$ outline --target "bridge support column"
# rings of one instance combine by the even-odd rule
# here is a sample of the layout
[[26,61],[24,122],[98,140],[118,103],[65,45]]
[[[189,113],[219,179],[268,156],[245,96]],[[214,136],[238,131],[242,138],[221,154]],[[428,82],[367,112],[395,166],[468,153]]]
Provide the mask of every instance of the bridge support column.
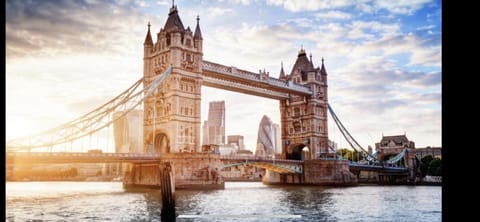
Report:
[[[162,154],[161,161],[166,161],[171,163],[173,170],[175,188],[180,189],[224,189],[224,181],[221,175],[220,169],[222,164],[218,154],[202,153],[165,153],[167,154]],[[129,167],[125,174],[123,183],[125,188],[142,187],[161,188],[161,182],[159,162],[155,163],[132,163]]]
[[271,185],[282,184],[303,184],[303,175],[301,174],[281,174],[267,169],[265,174],[262,178],[262,182],[265,184]]
[[358,181],[357,177],[349,171],[349,165],[348,161],[344,160],[328,159],[329,160],[321,159],[314,160],[306,160],[304,164],[304,170],[305,184],[316,185],[325,185],[342,186],[357,185]]
[[262,180],[263,184],[291,184],[314,185],[320,185],[343,186],[356,185],[358,182],[357,176],[350,172],[348,161],[344,160],[333,160],[317,159],[315,160],[307,160],[304,162],[302,174],[281,174],[268,170]]

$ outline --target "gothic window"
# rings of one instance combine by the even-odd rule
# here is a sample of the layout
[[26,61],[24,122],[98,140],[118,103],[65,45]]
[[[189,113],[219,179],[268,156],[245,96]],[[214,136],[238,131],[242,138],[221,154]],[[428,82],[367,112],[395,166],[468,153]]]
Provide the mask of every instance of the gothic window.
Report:
[[295,122],[293,122],[294,129],[296,133],[300,132],[301,128],[301,123],[297,121]]
[[170,34],[167,34],[166,37],[166,45],[169,46],[170,46],[171,42],[171,38]]
[[298,108],[294,108],[294,116],[298,117],[299,115],[300,117],[300,108],[296,107]]
[[191,47],[191,39],[187,39],[186,41],[186,45],[187,47]]

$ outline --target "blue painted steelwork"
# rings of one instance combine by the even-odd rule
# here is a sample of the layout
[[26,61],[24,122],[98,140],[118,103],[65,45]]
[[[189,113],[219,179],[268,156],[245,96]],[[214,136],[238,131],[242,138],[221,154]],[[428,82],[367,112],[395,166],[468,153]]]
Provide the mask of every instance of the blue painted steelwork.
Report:
[[408,171],[408,169],[404,167],[395,167],[387,166],[369,165],[359,164],[354,162],[350,162],[349,166],[351,171],[353,170],[370,171],[384,172],[393,173],[407,173]]
[[[233,161],[234,163],[225,164],[221,167],[222,169],[237,166],[244,165],[248,165],[266,169],[283,174],[289,174],[293,173],[298,174],[303,174],[303,161],[297,160],[290,160],[280,159],[282,160],[268,158],[246,157],[230,157],[228,158],[222,158],[221,161]],[[238,160],[240,162],[234,162]]]

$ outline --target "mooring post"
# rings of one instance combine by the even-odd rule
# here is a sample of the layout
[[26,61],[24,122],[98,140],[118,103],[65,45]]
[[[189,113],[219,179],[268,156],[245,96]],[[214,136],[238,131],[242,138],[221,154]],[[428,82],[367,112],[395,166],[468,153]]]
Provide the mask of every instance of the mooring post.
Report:
[[173,163],[166,161],[162,161],[159,166],[160,170],[161,193],[162,197],[161,221],[164,222],[171,221],[175,221],[176,216],[175,211],[175,195],[174,197],[175,187],[173,173]]

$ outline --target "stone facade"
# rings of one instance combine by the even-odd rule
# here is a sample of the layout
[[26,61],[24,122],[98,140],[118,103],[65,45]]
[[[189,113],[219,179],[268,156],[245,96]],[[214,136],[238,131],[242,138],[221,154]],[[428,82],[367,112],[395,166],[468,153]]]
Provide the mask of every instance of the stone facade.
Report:
[[[378,153],[377,155],[377,159],[382,160],[387,160],[393,156],[394,156],[400,153],[406,148],[407,148],[409,153],[412,152],[415,148],[415,144],[413,141],[409,141],[406,135],[394,135],[392,136],[382,136],[382,138],[380,142],[375,144],[375,148]],[[408,167],[408,161],[405,161],[405,163]]]
[[144,44],[144,86],[148,85],[154,78],[163,73],[169,68],[174,68],[162,87],[151,97],[144,101],[144,150],[161,153],[175,153],[187,151],[200,151],[200,124],[201,106],[202,64],[203,58],[202,45],[203,41],[200,30],[198,17],[195,33],[189,27],[185,29],[181,20],[176,6],[171,6],[167,21],[157,34],[157,41],[153,43],[150,31],[150,23],[148,29]]
[[305,51],[303,48],[299,51],[297,59],[289,76],[284,74],[283,64],[280,73],[280,79],[286,80],[290,84],[294,83],[304,85],[310,88],[314,95],[308,97],[294,96],[288,99],[280,101],[280,108],[282,132],[282,142],[283,146],[282,153],[287,159],[295,159],[299,156],[298,152],[302,152],[301,149],[308,145],[309,150],[307,159],[317,159],[328,155],[329,151],[328,146],[327,103],[328,105],[327,84],[327,74],[322,58],[322,63],[321,67],[314,68],[312,56],[308,59]]

